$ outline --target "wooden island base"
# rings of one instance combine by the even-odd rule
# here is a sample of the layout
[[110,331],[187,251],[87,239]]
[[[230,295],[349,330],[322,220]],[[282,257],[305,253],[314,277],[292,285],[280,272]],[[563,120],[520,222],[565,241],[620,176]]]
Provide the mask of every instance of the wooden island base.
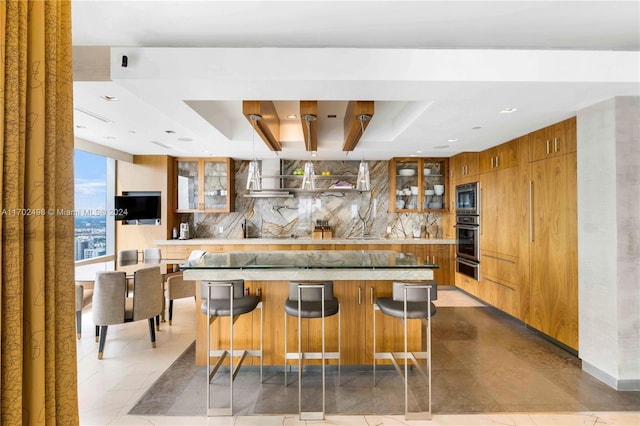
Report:
[[[340,304],[341,318],[341,365],[360,365],[372,363],[373,344],[372,327],[373,304],[377,297],[391,296],[392,281],[334,281],[334,293]],[[259,294],[263,305],[263,342],[264,366],[284,366],[284,305],[288,295],[288,281],[246,281],[245,285],[251,294]],[[260,310],[256,309],[252,313],[243,315],[236,320],[234,327],[234,349],[260,349]],[[377,351],[398,351],[402,349],[403,326],[401,320],[389,317],[377,312]],[[302,351],[321,351],[321,319],[306,320],[302,319]],[[196,313],[196,365],[206,365],[206,341],[207,337],[206,324],[206,316],[200,309],[202,300],[198,299]],[[229,349],[229,318],[216,318],[211,327],[211,349]],[[338,327],[338,316],[325,318],[326,351],[337,351]],[[420,321],[413,320],[409,322],[409,340],[410,350],[420,350],[422,343]],[[297,318],[288,316],[288,346],[290,351],[297,351]],[[244,365],[259,365],[259,358],[246,358]],[[335,360],[326,360],[327,364],[336,364]],[[318,363],[321,361],[306,361],[310,363]]]

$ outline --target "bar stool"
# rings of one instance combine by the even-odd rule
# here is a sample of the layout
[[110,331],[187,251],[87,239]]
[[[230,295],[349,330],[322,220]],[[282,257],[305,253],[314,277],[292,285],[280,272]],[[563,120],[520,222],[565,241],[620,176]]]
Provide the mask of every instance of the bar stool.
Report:
[[[393,282],[393,288],[392,297],[385,297],[377,298],[373,311],[373,386],[376,386],[376,359],[390,359],[399,374],[404,377],[405,415],[405,420],[431,420],[431,318],[436,312],[436,308],[432,301],[437,299],[437,286],[436,282],[414,283]],[[402,319],[404,331],[403,335],[404,343],[404,352],[376,352],[376,314],[378,310],[387,315]],[[428,384],[428,411],[409,412],[408,401],[408,366],[410,360],[418,371],[424,377]],[[426,319],[426,351],[416,352],[409,352],[407,341],[407,323],[409,319]],[[426,359],[427,363],[426,373],[417,359]],[[399,366],[398,359],[404,360],[404,370]]]
[[[340,383],[340,308],[338,300],[333,295],[333,281],[320,281],[318,282],[289,282],[289,296],[285,303],[284,327],[285,337],[285,386],[288,386],[287,371],[289,359],[298,359],[298,384],[299,416],[300,420],[309,420],[324,419],[326,394],[325,359],[338,359],[338,383]],[[302,412],[302,368],[304,359],[322,359],[322,412]],[[302,352],[301,345],[301,318],[322,318],[322,352]],[[325,318],[338,314],[338,352],[325,352]],[[298,321],[298,352],[287,352],[287,315],[297,317]]]
[[[234,280],[230,281],[202,281],[201,288],[201,297],[206,300],[201,304],[201,310],[208,316],[207,339],[207,347],[208,351],[207,362],[207,416],[226,415],[232,415],[233,409],[233,382],[245,358],[251,356],[260,358],[260,384],[263,380],[263,316],[262,303],[258,296],[245,295],[244,286],[244,280]],[[260,349],[234,349],[234,340],[233,325],[240,315],[250,313],[256,309],[260,308]],[[210,384],[219,368],[227,356],[229,356],[229,375],[230,382],[229,407],[217,408],[211,408],[211,393]],[[229,350],[211,350],[211,325],[218,317],[230,317],[229,332]],[[211,366],[211,357],[219,357],[212,370]],[[233,357],[239,357],[238,363],[234,366]]]

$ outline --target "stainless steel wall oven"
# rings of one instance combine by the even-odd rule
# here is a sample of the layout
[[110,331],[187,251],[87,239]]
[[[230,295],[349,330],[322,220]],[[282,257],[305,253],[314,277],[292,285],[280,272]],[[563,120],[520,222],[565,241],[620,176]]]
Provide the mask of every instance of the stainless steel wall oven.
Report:
[[479,184],[475,182],[470,184],[458,185],[456,189],[456,271],[475,279],[480,280],[480,199]]

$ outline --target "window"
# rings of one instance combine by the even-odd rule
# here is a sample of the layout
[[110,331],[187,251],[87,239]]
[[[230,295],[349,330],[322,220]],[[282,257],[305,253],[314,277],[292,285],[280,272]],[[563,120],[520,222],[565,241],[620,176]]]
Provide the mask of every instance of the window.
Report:
[[76,261],[114,254],[114,217],[108,213],[113,207],[113,197],[115,185],[115,160],[99,155],[75,149],[74,154],[74,191],[75,247],[74,252]]

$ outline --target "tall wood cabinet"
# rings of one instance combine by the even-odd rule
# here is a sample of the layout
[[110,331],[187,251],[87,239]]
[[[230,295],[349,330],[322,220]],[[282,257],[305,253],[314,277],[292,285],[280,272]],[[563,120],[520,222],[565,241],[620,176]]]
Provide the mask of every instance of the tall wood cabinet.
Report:
[[575,152],[529,163],[531,178],[530,234],[530,308],[528,324],[572,348],[578,349],[578,294],[577,259],[577,199],[576,195],[577,179],[577,164]]
[[518,318],[522,318],[522,299],[526,297],[526,272],[523,268],[523,254],[521,248],[522,233],[526,231],[522,225],[526,199],[527,186],[522,177],[521,162],[526,170],[527,163],[527,140],[525,136],[482,152],[479,157],[480,204],[481,208],[480,217],[480,250],[481,280],[478,288],[480,298]]

